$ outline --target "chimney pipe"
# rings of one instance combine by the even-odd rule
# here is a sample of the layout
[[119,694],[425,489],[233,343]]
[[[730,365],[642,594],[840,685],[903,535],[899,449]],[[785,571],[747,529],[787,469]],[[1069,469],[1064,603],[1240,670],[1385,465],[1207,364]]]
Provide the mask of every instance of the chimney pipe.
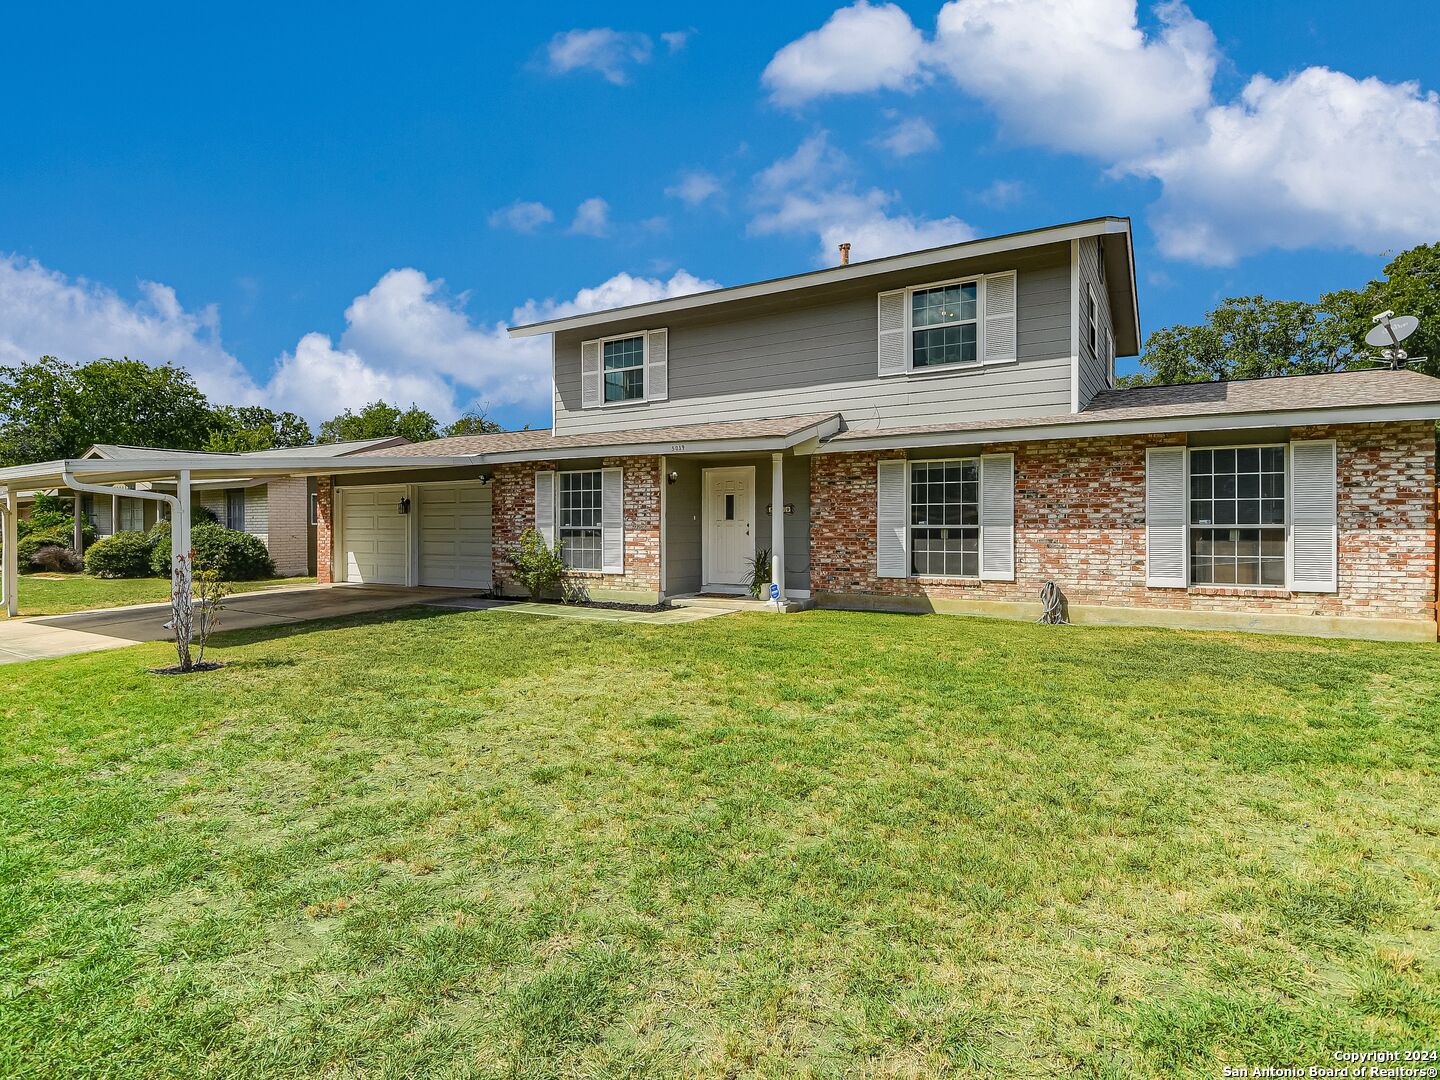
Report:
[[849,264],[851,244],[848,242],[839,243],[840,265],[844,266]]

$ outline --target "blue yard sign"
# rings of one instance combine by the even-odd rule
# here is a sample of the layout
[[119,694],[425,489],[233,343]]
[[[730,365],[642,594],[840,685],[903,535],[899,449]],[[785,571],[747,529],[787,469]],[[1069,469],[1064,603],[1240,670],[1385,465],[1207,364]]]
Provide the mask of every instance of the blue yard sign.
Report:
[[779,584],[771,582],[769,589],[770,600],[778,601],[780,594]]

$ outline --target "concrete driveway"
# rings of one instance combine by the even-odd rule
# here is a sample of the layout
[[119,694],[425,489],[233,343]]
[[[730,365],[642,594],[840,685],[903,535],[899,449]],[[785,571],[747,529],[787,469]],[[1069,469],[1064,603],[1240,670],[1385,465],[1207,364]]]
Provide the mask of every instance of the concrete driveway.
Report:
[[[154,604],[0,622],[0,664],[47,658],[120,647],[140,642],[170,640],[163,624],[169,620],[169,604]],[[228,630],[281,625],[367,613],[474,595],[472,591],[436,588],[408,588],[396,586],[338,585],[286,587],[236,595],[227,600],[219,629]]]

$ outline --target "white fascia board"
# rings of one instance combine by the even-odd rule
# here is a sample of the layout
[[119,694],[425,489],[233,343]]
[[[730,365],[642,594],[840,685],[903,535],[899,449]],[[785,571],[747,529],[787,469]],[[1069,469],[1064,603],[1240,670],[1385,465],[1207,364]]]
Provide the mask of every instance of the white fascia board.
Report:
[[838,283],[859,281],[890,273],[920,269],[960,259],[974,258],[1087,237],[1113,234],[1130,235],[1128,219],[1107,217],[898,255],[749,284],[508,328],[509,337],[519,338],[599,326],[618,321],[661,316],[711,305],[759,298]]
[[889,434],[877,431],[874,435],[823,442],[816,447],[796,450],[803,455],[887,449],[911,449],[931,447],[1204,431],[1440,419],[1440,402],[1389,406],[1365,406],[1181,416],[1093,422],[1075,421],[1014,427]]
[[227,455],[177,455],[163,459],[73,459],[0,469],[0,485],[26,484],[29,488],[63,487],[62,473],[109,482],[171,479],[182,469],[191,471],[192,479],[232,479],[304,475],[325,475],[341,473],[460,467],[484,465],[484,459],[478,456],[395,457],[357,458],[319,458],[300,456],[260,461]]
[[674,454],[700,454],[780,451],[829,437],[839,431],[840,417],[838,415],[784,436],[744,437],[717,439],[668,440],[618,444],[597,444],[556,447],[538,447],[525,450],[485,455],[485,463],[504,463],[534,461],[553,461],[603,457],[632,457]]

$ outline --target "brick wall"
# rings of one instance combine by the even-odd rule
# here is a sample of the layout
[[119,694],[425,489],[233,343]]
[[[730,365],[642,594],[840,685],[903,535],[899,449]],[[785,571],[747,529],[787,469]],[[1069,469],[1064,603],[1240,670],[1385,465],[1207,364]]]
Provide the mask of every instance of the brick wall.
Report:
[[978,447],[972,453],[1014,452],[1016,460],[1016,581],[879,579],[876,575],[876,460],[904,456],[903,452],[823,454],[811,458],[811,536],[812,588],[822,593],[1036,602],[1042,582],[1054,579],[1072,604],[1429,620],[1435,617],[1436,568],[1435,433],[1432,423],[1423,422],[1295,428],[1293,439],[1335,438],[1338,458],[1339,591],[1331,595],[1237,588],[1152,589],[1145,586],[1145,448],[1185,442],[1183,435],[1052,441]]
[[316,484],[317,504],[316,576],[319,583],[332,583],[334,521],[333,516],[334,499],[332,477],[319,477]]
[[[579,572],[571,576],[574,583],[591,589],[623,590],[658,594],[660,587],[660,484],[659,459],[655,457],[604,458],[598,464],[585,467],[622,467],[624,487],[625,573],[621,575]],[[506,593],[524,592],[512,577],[513,572],[506,555],[517,546],[523,530],[535,524],[535,472],[575,468],[571,463],[526,462],[496,465],[493,473],[492,493],[494,572],[496,591]]]
[[[288,477],[272,480],[260,490],[264,491],[266,500],[266,543],[280,576],[301,576],[308,573],[309,552],[308,527],[308,484],[304,477]],[[247,520],[251,501],[247,498]]]

